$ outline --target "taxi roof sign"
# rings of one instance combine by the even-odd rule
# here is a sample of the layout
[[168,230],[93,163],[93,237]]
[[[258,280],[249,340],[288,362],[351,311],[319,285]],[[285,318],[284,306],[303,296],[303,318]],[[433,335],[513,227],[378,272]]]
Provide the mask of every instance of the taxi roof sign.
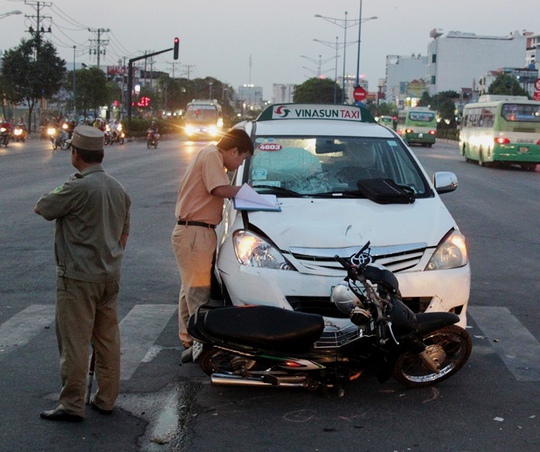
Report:
[[375,119],[367,109],[361,106],[349,105],[323,104],[305,104],[284,103],[280,104],[274,104],[269,106],[260,114],[256,121],[284,120],[305,119],[313,119],[349,121],[376,123]]

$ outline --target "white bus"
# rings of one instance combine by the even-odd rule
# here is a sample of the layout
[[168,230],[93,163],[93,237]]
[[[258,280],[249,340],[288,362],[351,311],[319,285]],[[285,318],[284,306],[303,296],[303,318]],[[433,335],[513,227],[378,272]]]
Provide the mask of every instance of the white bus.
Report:
[[222,130],[223,126],[223,120],[222,109],[217,100],[194,100],[187,104],[185,119],[185,132],[188,137],[200,137],[213,138],[217,137]]
[[528,100],[526,96],[507,96],[487,95],[480,97],[479,102],[466,104],[464,108],[459,141],[460,151],[467,161],[477,161],[481,166],[498,165],[518,165],[528,171],[535,171],[537,165],[540,161],[540,102]]

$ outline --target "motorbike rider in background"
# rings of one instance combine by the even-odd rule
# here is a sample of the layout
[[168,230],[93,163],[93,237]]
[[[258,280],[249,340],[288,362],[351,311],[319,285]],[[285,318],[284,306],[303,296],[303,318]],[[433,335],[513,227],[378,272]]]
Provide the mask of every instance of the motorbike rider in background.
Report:
[[9,141],[11,136],[12,126],[10,122],[5,118],[1,121],[0,128],[1,132],[0,141],[0,145],[3,145],[7,147]]
[[153,142],[156,147],[160,137],[159,131],[159,128],[156,121],[152,119],[151,125],[147,130],[147,141],[148,143]]

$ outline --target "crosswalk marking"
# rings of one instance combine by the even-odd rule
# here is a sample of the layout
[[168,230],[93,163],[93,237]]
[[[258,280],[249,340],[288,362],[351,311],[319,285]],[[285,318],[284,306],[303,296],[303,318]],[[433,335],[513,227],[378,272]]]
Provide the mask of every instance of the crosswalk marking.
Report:
[[[157,353],[154,343],[177,310],[177,304],[158,304],[156,305],[136,305],[130,311],[119,323],[121,340],[121,380],[129,380],[142,362],[149,362]],[[0,325],[0,361],[14,351],[27,344],[42,332],[44,328],[54,325],[55,311],[55,305],[31,305]]]
[[[485,336],[489,338],[489,343],[518,381],[540,381],[540,343],[519,321],[507,307],[487,307],[469,306],[467,311]],[[177,311],[177,304],[135,305],[120,322],[121,344],[121,380],[129,380],[142,362],[151,362],[163,348],[155,343],[168,323]],[[30,305],[0,325],[0,361],[35,338],[47,327],[54,327],[55,305]],[[169,347],[180,351],[179,347]]]
[[31,339],[41,333],[44,328],[51,325],[54,320],[55,305],[32,305],[12,317],[0,326],[0,361],[10,353],[22,346],[27,344]]
[[489,339],[492,346],[518,381],[540,381],[540,344],[535,338],[506,307],[476,307],[469,306],[468,311],[477,325]]
[[155,305],[136,305],[120,323],[121,349],[121,380],[129,380],[152,346],[170,319],[177,309],[177,305],[173,304],[159,304]]

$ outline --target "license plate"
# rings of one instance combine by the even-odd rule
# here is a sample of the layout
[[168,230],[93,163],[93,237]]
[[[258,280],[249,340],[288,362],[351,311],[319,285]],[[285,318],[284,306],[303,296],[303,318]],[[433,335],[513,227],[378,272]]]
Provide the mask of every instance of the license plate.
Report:
[[529,147],[525,147],[523,146],[519,148],[519,152],[522,154],[527,153],[529,149],[527,148]]

